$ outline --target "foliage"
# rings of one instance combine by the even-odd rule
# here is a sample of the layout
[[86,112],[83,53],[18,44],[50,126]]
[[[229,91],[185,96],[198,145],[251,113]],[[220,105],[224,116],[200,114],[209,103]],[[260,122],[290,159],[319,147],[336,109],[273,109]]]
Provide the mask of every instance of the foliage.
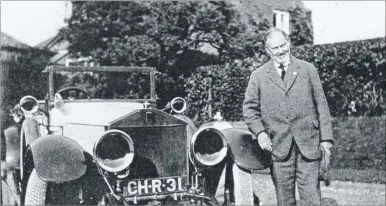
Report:
[[[229,2],[223,1],[173,1],[169,2],[159,1],[97,2],[83,2],[75,1],[73,5],[73,14],[68,21],[69,26],[61,30],[62,38],[70,41],[70,51],[72,56],[93,56],[101,65],[154,66],[161,72],[157,76],[157,95],[164,102],[169,101],[176,96],[186,96],[199,103],[193,102],[192,116],[197,116],[199,111],[209,107],[202,106],[206,99],[199,99],[190,92],[204,91],[207,86],[200,81],[208,74],[198,74],[195,68],[208,65],[220,64],[219,70],[226,68],[230,65],[230,69],[223,71],[214,71],[215,77],[211,77],[212,82],[217,82],[217,77],[226,83],[232,69],[239,75],[244,74],[239,82],[231,84],[238,85],[244,85],[248,78],[247,73],[239,73],[237,69],[256,68],[267,60],[262,43],[262,33],[271,26],[270,22],[257,14],[253,16],[246,15]],[[384,38],[364,41],[348,42],[326,45],[309,45],[313,40],[310,12],[298,7],[289,11],[291,15],[291,41],[293,45],[292,51],[295,56],[315,64],[318,69],[328,101],[333,116],[362,115],[379,115],[384,114],[385,108],[384,98],[385,94],[384,82],[385,62],[382,52],[385,47]],[[231,119],[240,119],[241,101],[228,100],[238,104],[233,105],[235,116],[226,115]],[[228,96],[242,97],[237,94],[222,94],[216,85],[214,96],[220,95],[220,100]],[[207,98],[207,94],[203,93],[203,97]]]
[[[386,93],[385,88],[385,60],[382,53],[385,49],[385,39],[382,38],[368,40],[322,45],[307,45],[295,47],[291,50],[294,56],[312,63],[317,67],[326,96],[332,116],[336,117],[341,116],[375,116],[384,115],[386,107],[385,100]],[[242,60],[237,61],[228,67],[224,65],[213,66],[211,70],[213,74],[210,77],[214,83],[212,90],[213,101],[212,105],[222,105],[218,107],[213,106],[213,109],[220,109],[228,120],[242,120],[242,101],[248,79],[251,71],[257,68],[269,59],[262,52],[260,57],[247,58]],[[207,102],[209,87],[208,82],[203,80],[208,76],[209,71],[197,70],[190,78],[186,79],[186,85],[187,97],[192,103],[189,115],[197,120],[197,125],[209,117],[203,110],[209,107],[209,102]]]
[[[60,31],[61,38],[70,41],[69,51],[73,57],[90,56],[102,65],[137,66],[152,66],[162,73],[158,75],[157,84],[163,88],[157,91],[158,96],[165,102],[176,96],[185,96],[187,92],[183,88],[183,78],[188,78],[196,67],[217,64],[232,63],[236,60],[256,57],[260,58],[264,51],[262,44],[262,34],[271,26],[270,22],[259,14],[246,17],[241,15],[245,13],[231,2],[223,1],[133,1],[126,2],[84,1],[74,1],[72,15],[68,20],[68,26]],[[306,16],[305,10],[297,8],[293,11],[294,17],[291,21],[295,32],[305,28],[310,25],[302,23]],[[302,39],[304,35],[297,37],[296,41],[310,42]]]
[[313,29],[311,17],[311,12],[308,10],[298,7],[295,8],[289,11],[290,15],[290,27],[291,29],[290,34],[290,38],[292,45],[297,46],[303,45],[306,44],[312,44],[313,42]]
[[385,114],[386,106],[385,102],[386,94],[385,82],[386,62],[384,55],[386,47],[385,38],[378,38],[365,40],[321,45],[306,45],[297,47],[292,50],[294,56],[312,63],[317,67],[329,105],[331,112],[333,116],[345,116],[349,115],[356,116],[372,116]]
[[166,102],[177,95],[184,96],[186,95],[181,78],[188,78],[196,67],[215,64],[222,64],[239,59],[250,58],[261,53],[264,49],[261,41],[263,32],[269,28],[271,23],[266,19],[254,20],[252,25],[250,19],[246,20],[240,16],[240,12],[231,2],[223,1],[132,1],[126,2],[86,1],[74,1],[72,15],[68,20],[68,26],[59,31],[61,38],[70,41],[69,51],[73,57],[90,56],[102,65],[137,66],[154,66],[161,72],[157,84],[163,86],[162,90],[158,90],[158,96]]
[[[226,2],[166,1],[153,1],[106,2],[102,1],[90,2],[81,2],[75,1],[73,5],[73,14],[68,21],[68,27],[63,28],[60,33],[62,37],[70,42],[69,51],[73,57],[86,56],[92,56],[102,65],[137,66],[151,66],[156,67],[158,71],[167,73],[175,82],[180,75],[189,76],[191,70],[198,66],[212,64],[220,61],[240,52],[234,42],[238,35],[244,34],[245,26],[238,19],[237,15],[230,4]],[[169,92],[184,93],[184,91],[178,90]],[[210,52],[202,52],[204,47]],[[160,84],[166,84],[167,80]],[[217,53],[218,57],[212,54]]]
[[244,93],[247,83],[246,78],[249,74],[251,72],[241,65],[234,64],[223,66],[200,67],[191,77],[186,79],[185,83],[185,87],[188,92],[187,101],[191,103],[189,107],[188,115],[194,120],[197,125],[210,120],[210,113],[213,112],[220,111],[223,117],[229,121],[242,119],[242,113],[240,105],[242,104],[244,97]]
[[46,95],[47,89],[47,75],[43,75],[42,72],[45,67],[48,63],[49,59],[52,55],[52,53],[46,51],[42,51],[30,48],[17,58],[12,58],[5,60],[1,62],[3,68],[8,70],[8,75],[6,81],[7,81],[6,85],[3,89],[4,93],[3,100],[6,104],[6,111],[9,111],[15,104],[19,102],[22,97],[26,95],[32,95],[39,99],[44,99]]

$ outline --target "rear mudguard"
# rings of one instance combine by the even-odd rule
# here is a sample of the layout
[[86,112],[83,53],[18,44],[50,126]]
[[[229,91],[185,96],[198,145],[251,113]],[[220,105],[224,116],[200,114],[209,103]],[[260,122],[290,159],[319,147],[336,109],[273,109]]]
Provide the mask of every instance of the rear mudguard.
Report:
[[230,128],[222,130],[228,143],[228,147],[230,148],[230,153],[235,163],[240,167],[249,170],[261,170],[269,167],[271,163],[271,154],[266,151],[261,149],[257,141],[253,139],[251,133],[247,131],[241,129],[235,128]]
[[46,181],[59,182],[64,182],[74,180],[79,178],[85,174],[87,167],[86,159],[82,147],[78,143],[71,139],[63,136],[57,135],[49,135],[37,139],[30,145],[32,152],[34,164],[36,170],[40,178]]

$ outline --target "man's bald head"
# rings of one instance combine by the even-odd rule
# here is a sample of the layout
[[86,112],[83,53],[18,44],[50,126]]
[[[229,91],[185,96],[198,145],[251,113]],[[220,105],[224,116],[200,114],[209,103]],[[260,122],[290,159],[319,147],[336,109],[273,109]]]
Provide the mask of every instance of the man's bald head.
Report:
[[274,36],[278,35],[282,35],[288,42],[290,40],[288,35],[282,30],[278,28],[272,28],[270,29],[265,33],[264,38],[264,42],[265,46],[267,43],[267,41],[271,36],[276,35]]

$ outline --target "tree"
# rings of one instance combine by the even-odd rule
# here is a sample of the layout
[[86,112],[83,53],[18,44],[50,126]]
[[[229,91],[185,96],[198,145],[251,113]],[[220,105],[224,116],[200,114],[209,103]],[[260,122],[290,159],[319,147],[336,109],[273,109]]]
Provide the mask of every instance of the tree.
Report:
[[150,66],[156,67],[158,71],[162,72],[158,85],[163,87],[158,93],[160,97],[168,100],[176,95],[185,95],[184,87],[174,85],[181,75],[186,77],[190,75],[193,69],[199,66],[222,63],[236,59],[252,56],[255,43],[254,32],[246,32],[247,26],[239,17],[232,4],[225,1],[202,2],[198,1],[161,1],[141,2],[137,1],[121,2],[89,1],[85,2],[74,1],[73,6],[73,13],[68,22],[68,26],[61,30],[61,36],[70,42],[69,51],[73,57],[86,56],[93,56],[101,65]]
[[290,36],[291,42],[294,46],[298,46],[306,44],[313,44],[313,29],[311,17],[311,12],[305,9],[298,7],[295,8],[289,11],[290,15],[290,19],[291,29]]

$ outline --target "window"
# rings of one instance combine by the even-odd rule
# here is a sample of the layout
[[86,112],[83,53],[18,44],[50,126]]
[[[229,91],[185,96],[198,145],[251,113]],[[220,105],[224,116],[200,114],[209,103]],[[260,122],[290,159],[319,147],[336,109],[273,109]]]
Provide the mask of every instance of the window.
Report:
[[94,61],[93,61],[92,57],[81,57],[77,59],[66,59],[65,65],[68,66],[96,66]]
[[279,28],[286,32],[288,35],[289,33],[289,13],[285,11],[273,10],[274,15],[273,18],[273,23],[274,27]]

